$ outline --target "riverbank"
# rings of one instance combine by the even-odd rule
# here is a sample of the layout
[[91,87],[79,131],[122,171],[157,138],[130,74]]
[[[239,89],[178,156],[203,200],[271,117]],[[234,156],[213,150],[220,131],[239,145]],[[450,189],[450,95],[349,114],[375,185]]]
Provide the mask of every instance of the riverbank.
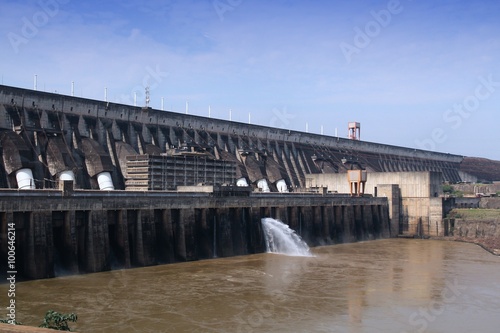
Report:
[[450,227],[448,236],[444,237],[433,237],[433,239],[439,239],[464,242],[477,244],[489,252],[500,257],[500,209],[453,209],[448,215],[448,219]]
[[500,257],[500,238],[493,237],[479,238],[466,237],[454,236],[449,236],[447,237],[431,237],[430,239],[438,240],[451,241],[463,242],[476,244],[492,254]]

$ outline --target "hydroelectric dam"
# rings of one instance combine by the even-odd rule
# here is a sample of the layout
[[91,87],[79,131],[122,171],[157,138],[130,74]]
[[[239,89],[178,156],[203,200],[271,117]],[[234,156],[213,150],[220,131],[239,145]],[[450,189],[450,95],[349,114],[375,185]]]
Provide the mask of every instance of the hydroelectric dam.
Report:
[[[266,251],[260,220],[266,217],[280,219],[291,227],[311,246],[393,237],[399,234],[441,234],[447,231],[441,220],[444,204],[436,184],[460,181],[461,156],[248,124],[68,96],[0,85],[0,213],[1,229],[0,248],[2,272],[6,271],[9,235],[15,234],[17,272],[24,278],[31,279],[186,261],[257,253]],[[368,195],[361,195],[365,182],[360,179],[354,182],[354,195],[324,186],[317,176],[341,175],[347,184],[347,172],[354,169],[373,174],[396,173],[404,185],[385,179]],[[422,205],[432,207],[423,212]]]

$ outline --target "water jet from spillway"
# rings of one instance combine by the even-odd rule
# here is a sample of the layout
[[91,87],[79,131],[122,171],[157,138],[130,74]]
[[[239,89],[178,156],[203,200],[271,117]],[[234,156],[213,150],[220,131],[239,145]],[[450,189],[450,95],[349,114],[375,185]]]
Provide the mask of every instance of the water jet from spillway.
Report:
[[271,218],[264,218],[261,220],[266,244],[266,249],[268,253],[274,253],[283,254],[291,256],[313,256],[310,251],[309,247],[289,226],[278,220]]

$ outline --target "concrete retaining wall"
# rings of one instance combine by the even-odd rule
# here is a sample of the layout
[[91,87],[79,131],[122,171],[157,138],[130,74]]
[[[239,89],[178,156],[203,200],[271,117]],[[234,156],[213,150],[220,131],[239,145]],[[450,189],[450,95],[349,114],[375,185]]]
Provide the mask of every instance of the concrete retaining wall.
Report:
[[277,218],[290,225],[310,246],[314,246],[390,237],[390,231],[387,198],[340,198],[332,196],[255,194],[249,197],[215,197],[203,193],[177,194],[119,191],[105,193],[90,191],[76,191],[70,196],[62,196],[62,191],[1,191],[0,216],[2,234],[0,246],[2,272],[7,272],[5,268],[7,251],[6,234],[8,223],[14,223],[16,234],[16,265],[20,276],[30,279],[46,278],[66,274],[90,273],[113,269],[145,266],[264,252],[265,246],[260,219],[266,217]]

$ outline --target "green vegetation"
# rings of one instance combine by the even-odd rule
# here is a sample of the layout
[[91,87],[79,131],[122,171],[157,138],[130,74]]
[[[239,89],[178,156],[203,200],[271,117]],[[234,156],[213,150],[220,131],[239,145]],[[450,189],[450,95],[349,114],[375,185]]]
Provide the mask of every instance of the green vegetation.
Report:
[[453,209],[448,215],[448,217],[453,218],[459,218],[469,220],[500,220],[500,209],[486,209],[476,208],[474,209]]
[[442,188],[442,189],[444,193],[451,194],[454,190],[453,186],[448,184],[444,184]]
[[62,314],[52,310],[49,310],[46,314],[43,323],[39,327],[43,328],[47,328],[62,331],[71,331],[67,321],[73,322],[77,322],[77,315],[73,313],[67,314]]
[[442,187],[443,192],[451,196],[460,198],[464,196],[464,192],[462,191],[455,190],[455,189],[452,185],[448,184],[444,184]]
[[[39,327],[62,331],[72,331],[67,322],[77,322],[77,315],[73,313],[68,314],[64,314],[51,310],[49,310],[46,314],[42,323]],[[9,319],[0,319],[0,323],[9,324]],[[16,321],[14,325],[24,325],[21,323]]]

